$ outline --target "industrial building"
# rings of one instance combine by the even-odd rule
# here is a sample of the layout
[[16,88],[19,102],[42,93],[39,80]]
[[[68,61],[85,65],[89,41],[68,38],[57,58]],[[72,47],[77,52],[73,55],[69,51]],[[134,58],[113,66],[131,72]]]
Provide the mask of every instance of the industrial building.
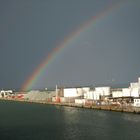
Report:
[[112,89],[112,88],[108,86],[100,87],[93,87],[95,88],[87,87],[80,87],[62,88],[63,87],[59,88],[56,85],[56,89],[50,91],[48,90],[41,91],[37,90],[32,90],[28,92],[14,92],[11,90],[1,90],[0,93],[0,98],[8,98],[33,101],[40,101],[58,103],[71,103],[85,105],[115,105],[113,104],[120,105],[128,105],[138,107],[140,107],[140,76],[138,79],[138,82],[132,83],[129,84],[131,85],[127,88]]

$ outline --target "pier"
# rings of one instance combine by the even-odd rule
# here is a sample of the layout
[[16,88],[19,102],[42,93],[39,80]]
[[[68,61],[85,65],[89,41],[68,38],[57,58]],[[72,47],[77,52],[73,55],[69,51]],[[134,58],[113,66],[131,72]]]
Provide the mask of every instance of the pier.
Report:
[[98,110],[113,111],[118,112],[131,113],[140,114],[140,107],[126,106],[110,105],[85,105],[81,104],[80,106],[80,104],[70,103],[63,103],[51,102],[41,101],[25,100],[11,99],[1,98],[0,100],[10,101],[23,102],[34,103],[48,105],[63,106],[74,107],[78,108],[82,108],[94,110]]

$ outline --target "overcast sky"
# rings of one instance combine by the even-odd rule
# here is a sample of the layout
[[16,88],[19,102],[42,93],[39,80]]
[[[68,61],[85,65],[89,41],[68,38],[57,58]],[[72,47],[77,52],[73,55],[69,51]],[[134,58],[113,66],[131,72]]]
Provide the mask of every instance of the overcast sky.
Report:
[[[0,0],[0,88],[13,89],[19,88],[50,52],[72,32],[73,32],[88,20],[100,13],[104,12],[109,5],[113,5],[120,1],[114,0]],[[49,66],[44,73],[38,80],[32,88],[36,88],[55,87],[56,83],[59,86],[107,85],[112,84],[110,83],[117,84],[135,82],[140,75],[140,0],[126,0],[115,9],[114,9],[103,18],[98,21],[95,26],[83,31],[80,36],[75,39],[65,50],[61,52]]]

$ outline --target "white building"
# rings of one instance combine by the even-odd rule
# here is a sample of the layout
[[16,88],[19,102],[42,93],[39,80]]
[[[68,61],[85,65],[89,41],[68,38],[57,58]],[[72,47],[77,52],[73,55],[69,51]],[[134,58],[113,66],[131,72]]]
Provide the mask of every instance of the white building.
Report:
[[134,106],[136,107],[140,107],[140,98],[135,98],[134,101]]
[[0,97],[6,97],[13,93],[13,91],[11,90],[1,90],[0,93]]
[[78,104],[85,104],[86,100],[84,99],[75,99],[75,103]]

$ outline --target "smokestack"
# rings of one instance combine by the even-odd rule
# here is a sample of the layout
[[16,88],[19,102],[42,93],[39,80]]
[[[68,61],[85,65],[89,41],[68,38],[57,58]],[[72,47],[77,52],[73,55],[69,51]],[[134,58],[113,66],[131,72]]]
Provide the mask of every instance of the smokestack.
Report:
[[58,97],[58,93],[57,84],[56,87],[56,97]]

